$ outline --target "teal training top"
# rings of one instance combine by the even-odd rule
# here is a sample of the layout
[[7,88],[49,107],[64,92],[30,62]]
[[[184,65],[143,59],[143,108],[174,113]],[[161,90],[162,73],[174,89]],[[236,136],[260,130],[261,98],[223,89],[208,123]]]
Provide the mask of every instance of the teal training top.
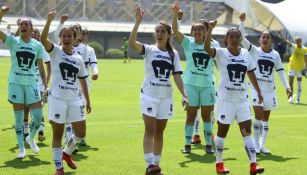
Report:
[[[203,87],[215,87],[215,79],[213,70],[214,64],[213,59],[205,52],[204,48],[204,44],[199,45],[195,43],[194,38],[185,35],[181,44],[183,46],[186,59],[186,66],[185,70],[183,74],[183,82],[186,84]],[[219,47],[218,43],[216,41],[212,41],[211,44],[212,47]]]
[[29,42],[25,43],[20,37],[10,36],[12,35],[7,35],[5,40],[5,44],[7,45],[10,50],[11,58],[11,66],[9,76],[9,83],[11,83],[23,85],[31,85],[36,84],[36,71],[35,64],[37,60],[38,59],[42,59],[44,55],[44,49],[41,43],[31,38]]

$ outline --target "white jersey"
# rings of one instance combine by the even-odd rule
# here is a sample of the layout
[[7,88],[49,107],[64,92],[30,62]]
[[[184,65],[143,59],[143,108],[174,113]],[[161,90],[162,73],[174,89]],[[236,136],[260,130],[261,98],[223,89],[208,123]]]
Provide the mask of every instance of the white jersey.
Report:
[[[41,76],[39,70],[37,63],[36,64],[36,71],[37,79],[36,79],[38,87],[39,87],[43,84]],[[48,53],[44,50],[44,54],[43,61],[45,64],[50,63],[50,58]]]
[[[259,86],[262,92],[263,91],[275,91],[274,72],[276,71],[280,71],[284,70],[280,56],[278,52],[274,50],[271,50],[271,51],[267,53],[263,51],[260,47],[255,47],[254,45],[250,44],[249,51],[252,57],[252,59],[254,63],[257,68],[255,72]],[[250,87],[254,88],[252,85]]]
[[177,51],[174,49],[174,56],[172,60],[168,52],[169,51],[162,51],[155,45],[148,45],[144,44],[144,55],[145,75],[142,87],[142,93],[152,97],[171,97],[173,90],[171,84],[170,78],[171,74],[182,73],[182,69],[180,63],[180,59]]
[[89,60],[88,50],[87,46],[82,43],[80,43],[76,46],[74,46],[74,51],[78,53],[82,58],[84,62],[86,67],[87,67],[90,61]]
[[86,71],[85,65],[80,55],[75,52],[71,55],[65,53],[59,45],[53,44],[53,48],[50,53],[50,57],[52,57],[51,62],[52,82],[50,91],[52,96],[62,99],[71,100],[80,99],[79,88],[79,80],[77,79],[82,79],[87,77],[88,75]]
[[254,71],[255,67],[252,61],[251,55],[249,53],[246,49],[241,48],[239,55],[236,56],[230,53],[227,48],[215,48],[216,52],[215,59],[220,76],[219,84],[217,93],[218,97],[218,100],[237,102],[244,101],[248,100],[248,96],[246,78],[246,73],[249,71]]

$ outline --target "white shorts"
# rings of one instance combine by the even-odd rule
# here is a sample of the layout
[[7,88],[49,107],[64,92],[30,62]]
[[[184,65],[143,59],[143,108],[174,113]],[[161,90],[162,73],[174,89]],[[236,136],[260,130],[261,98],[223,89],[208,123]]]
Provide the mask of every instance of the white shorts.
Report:
[[216,119],[221,123],[224,124],[232,124],[234,119],[236,119],[238,123],[240,123],[244,121],[250,120],[252,119],[251,114],[251,110],[250,105],[248,100],[241,102],[233,102],[218,100],[215,106],[215,111],[214,111]]
[[260,105],[258,102],[259,101],[256,90],[252,88],[250,90],[251,100],[252,106],[259,106],[263,107],[264,112],[265,111],[272,110],[276,109],[278,105],[277,100],[277,96],[275,91],[263,91],[261,92],[263,97],[263,101]]
[[144,114],[148,116],[153,117],[157,119],[169,119],[173,117],[173,110],[174,112],[173,105],[173,97],[161,98],[149,97],[151,96],[146,95],[143,93],[141,93],[140,98],[140,105],[142,114]]
[[84,107],[83,103],[81,99],[73,100],[67,100],[61,99],[54,97],[50,94],[48,97],[48,116],[49,120],[54,121],[52,122],[63,124],[67,123],[71,123],[85,120],[85,116]]
[[299,71],[289,70],[288,75],[294,77],[301,78],[302,76],[302,71]]

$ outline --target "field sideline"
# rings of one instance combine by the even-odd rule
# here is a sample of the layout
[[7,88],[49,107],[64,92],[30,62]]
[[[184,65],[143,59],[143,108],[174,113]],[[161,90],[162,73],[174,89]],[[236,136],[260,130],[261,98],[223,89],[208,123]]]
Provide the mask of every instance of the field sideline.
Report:
[[[66,174],[91,175],[139,175],[144,174],[145,164],[143,156],[142,141],[144,129],[139,107],[139,93],[144,74],[143,60],[133,60],[128,64],[123,64],[121,60],[99,59],[100,76],[98,81],[92,83],[92,91],[91,95],[92,113],[87,116],[87,138],[88,146],[80,148],[79,152],[74,158],[79,166],[76,171],[69,169],[65,163],[64,168]],[[307,155],[306,151],[307,145],[307,86],[306,79],[303,80],[303,94],[301,99],[302,105],[288,105],[285,90],[277,76],[277,89],[279,100],[279,108],[271,113],[270,128],[267,147],[272,151],[272,155],[262,155],[256,157],[259,163],[266,168],[264,175],[302,175],[307,173]],[[27,157],[22,160],[15,159],[18,151],[16,136],[13,127],[14,119],[11,105],[7,101],[8,73],[11,60],[0,58],[0,76],[2,80],[0,86],[0,175],[49,175],[54,174],[54,164],[52,159],[51,136],[51,127],[47,122],[46,127],[47,140],[37,145],[41,148],[39,155],[35,155],[26,144]],[[181,105],[181,97],[175,88],[175,116],[167,125],[165,132],[163,153],[160,165],[165,175],[215,175],[215,155],[206,155],[203,149],[203,145],[192,146],[192,154],[184,155],[179,151],[184,147],[184,133],[185,113]],[[233,124],[225,142],[225,151],[224,158],[226,166],[230,169],[232,175],[249,175],[249,164],[237,124]],[[46,122],[47,110],[45,106],[44,111]],[[214,134],[216,131],[216,126],[214,126]],[[186,62],[182,62],[183,67]]]

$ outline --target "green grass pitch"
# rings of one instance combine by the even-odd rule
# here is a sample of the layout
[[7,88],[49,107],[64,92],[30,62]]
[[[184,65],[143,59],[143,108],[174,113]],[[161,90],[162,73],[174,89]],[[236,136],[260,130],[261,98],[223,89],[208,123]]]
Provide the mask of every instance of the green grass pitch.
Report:
[[[139,107],[139,100],[140,88],[144,74],[143,60],[133,60],[128,64],[123,64],[121,60],[109,60],[103,59],[99,61],[100,76],[98,81],[92,83],[91,101],[92,107],[92,113],[87,116],[87,147],[80,147],[80,151],[74,157],[79,167],[75,172],[64,165],[66,174],[91,175],[139,175],[144,174],[145,166],[143,155],[142,142],[144,129]],[[265,167],[265,175],[302,175],[307,173],[307,127],[307,84],[304,78],[303,83],[302,105],[288,104],[285,91],[277,76],[277,89],[279,100],[279,108],[271,113],[270,128],[267,147],[272,151],[272,155],[260,155],[256,157],[260,164]],[[38,143],[41,152],[36,156],[26,144],[27,156],[24,160],[15,159],[18,151],[15,133],[13,127],[14,119],[11,105],[7,101],[8,73],[11,60],[0,58],[0,175],[50,175],[54,173],[54,165],[52,160],[51,135],[51,128],[47,121],[46,128],[47,139],[42,143]],[[186,114],[181,106],[181,96],[175,87],[175,116],[167,125],[164,137],[164,145],[161,162],[163,173],[167,175],[215,175],[215,157],[211,155],[206,155],[203,149],[204,145],[192,146],[192,154],[184,155],[179,151],[184,147],[184,126]],[[226,166],[230,169],[232,175],[244,175],[249,174],[249,164],[242,139],[237,124],[233,124],[225,142],[225,152],[224,157]],[[47,120],[46,105],[44,109],[45,119]],[[216,132],[216,124],[213,131]],[[186,62],[182,62],[183,67]]]

